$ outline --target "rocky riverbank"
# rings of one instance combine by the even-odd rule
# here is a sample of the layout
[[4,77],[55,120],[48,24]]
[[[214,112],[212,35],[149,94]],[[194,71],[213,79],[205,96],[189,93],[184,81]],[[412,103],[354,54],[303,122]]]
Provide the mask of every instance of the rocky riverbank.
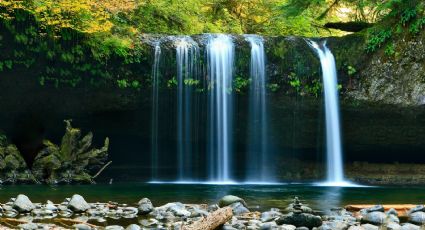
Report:
[[416,206],[402,213],[393,209],[386,210],[380,205],[368,207],[356,212],[350,212],[342,208],[337,208],[330,210],[314,210],[304,204],[297,198],[283,211],[275,208],[262,212],[250,212],[250,207],[243,199],[232,195],[224,196],[215,204],[183,204],[179,202],[168,203],[160,206],[154,205],[147,197],[134,204],[121,204],[113,202],[101,203],[89,203],[81,196],[76,194],[58,204],[48,201],[44,203],[32,203],[28,197],[21,194],[0,206],[0,229],[106,229],[110,230],[127,229],[135,230],[140,229],[201,229],[193,227],[202,222],[215,221],[214,225],[219,227],[210,229],[222,229],[226,230],[243,229],[270,229],[293,230],[315,229],[320,230],[376,230],[382,229],[395,230],[408,230],[425,229],[425,209],[423,205]]

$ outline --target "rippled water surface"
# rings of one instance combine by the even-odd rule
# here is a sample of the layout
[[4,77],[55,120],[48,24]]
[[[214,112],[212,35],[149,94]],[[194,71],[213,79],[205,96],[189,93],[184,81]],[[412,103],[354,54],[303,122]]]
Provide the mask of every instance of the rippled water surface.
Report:
[[306,185],[235,185],[187,184],[158,184],[136,183],[119,183],[111,185],[100,184],[96,185],[48,186],[34,185],[4,186],[0,187],[0,203],[5,202],[11,197],[15,197],[20,193],[28,195],[33,202],[44,202],[48,199],[55,202],[59,202],[75,193],[81,194],[90,202],[100,202],[113,201],[130,204],[134,204],[143,197],[149,197],[156,206],[169,202],[178,201],[185,203],[215,203],[221,197],[228,194],[236,195],[245,199],[252,210],[265,210],[272,207],[283,208],[296,196],[300,197],[306,203],[315,209],[326,211],[330,208],[342,206],[349,204],[390,204],[405,203],[420,204],[425,203],[425,187],[347,187],[343,188],[333,187],[321,187]]

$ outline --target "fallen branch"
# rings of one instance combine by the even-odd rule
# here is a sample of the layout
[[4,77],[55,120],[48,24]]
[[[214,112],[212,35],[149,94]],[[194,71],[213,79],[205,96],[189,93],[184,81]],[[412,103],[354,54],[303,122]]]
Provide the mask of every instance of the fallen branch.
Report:
[[181,229],[186,230],[214,230],[223,225],[232,218],[233,214],[232,209],[231,207],[224,207],[226,208],[221,208],[209,214],[208,216],[201,219],[188,226],[185,226]]
[[110,161],[101,168],[92,178],[93,179],[94,179],[102,173],[106,168],[107,167],[113,162],[111,161]]

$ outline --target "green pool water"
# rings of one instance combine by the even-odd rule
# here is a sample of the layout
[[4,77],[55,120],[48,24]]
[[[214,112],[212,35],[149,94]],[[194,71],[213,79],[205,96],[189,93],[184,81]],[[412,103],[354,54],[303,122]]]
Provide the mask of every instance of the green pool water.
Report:
[[361,203],[362,204],[391,204],[404,203],[421,204],[425,203],[425,187],[344,187],[340,188],[336,187],[320,187],[308,185],[226,185],[194,184],[159,184],[137,183],[119,183],[111,185],[104,184],[92,185],[70,185],[60,186],[28,185],[4,186],[0,187],[0,202],[6,202],[10,197],[14,197],[21,193],[28,195],[33,202],[44,202],[48,199],[56,202],[60,202],[65,198],[77,193],[84,196],[88,202],[98,202],[114,201],[131,205],[137,203],[142,197],[149,197],[156,206],[169,202],[179,201],[185,203],[204,203],[211,204],[216,202],[220,197],[230,194],[244,198],[252,210],[266,210],[273,207],[278,208],[284,208],[296,196],[300,197],[303,201],[315,209],[325,211],[335,207],[340,207],[349,204]]

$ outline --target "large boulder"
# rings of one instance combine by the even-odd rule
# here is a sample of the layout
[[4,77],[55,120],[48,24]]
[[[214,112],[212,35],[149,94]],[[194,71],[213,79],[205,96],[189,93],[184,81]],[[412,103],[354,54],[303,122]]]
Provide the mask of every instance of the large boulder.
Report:
[[363,216],[362,220],[363,222],[372,224],[377,225],[381,225],[386,222],[387,216],[385,213],[378,211],[372,211]]
[[231,205],[231,204],[239,202],[245,206],[246,208],[247,206],[247,205],[245,201],[241,198],[236,196],[230,195],[226,195],[219,200],[218,204],[220,208]]
[[35,210],[35,206],[26,195],[21,194],[17,196],[17,197],[13,203],[13,208],[17,210],[17,211],[22,213],[31,212],[34,208]]
[[241,202],[237,202],[230,205],[230,206],[232,209],[234,215],[236,216],[241,215],[245,213],[248,213],[249,211]]
[[290,213],[284,216],[283,216],[276,220],[276,223],[279,225],[285,224],[289,225],[293,225],[297,227],[307,227],[309,228],[318,227],[322,225],[322,220],[320,216],[316,216],[312,214],[306,213]]
[[139,213],[143,215],[148,214],[153,211],[154,207],[151,201],[147,198],[142,198],[138,203],[138,207]]
[[414,223],[412,224],[423,225],[425,224],[425,212],[420,211],[416,211],[418,212],[410,213],[408,217],[409,218],[409,222]]
[[90,207],[90,206],[81,195],[75,194],[75,196],[74,194],[68,204],[68,208],[75,212],[84,212],[91,208]]

